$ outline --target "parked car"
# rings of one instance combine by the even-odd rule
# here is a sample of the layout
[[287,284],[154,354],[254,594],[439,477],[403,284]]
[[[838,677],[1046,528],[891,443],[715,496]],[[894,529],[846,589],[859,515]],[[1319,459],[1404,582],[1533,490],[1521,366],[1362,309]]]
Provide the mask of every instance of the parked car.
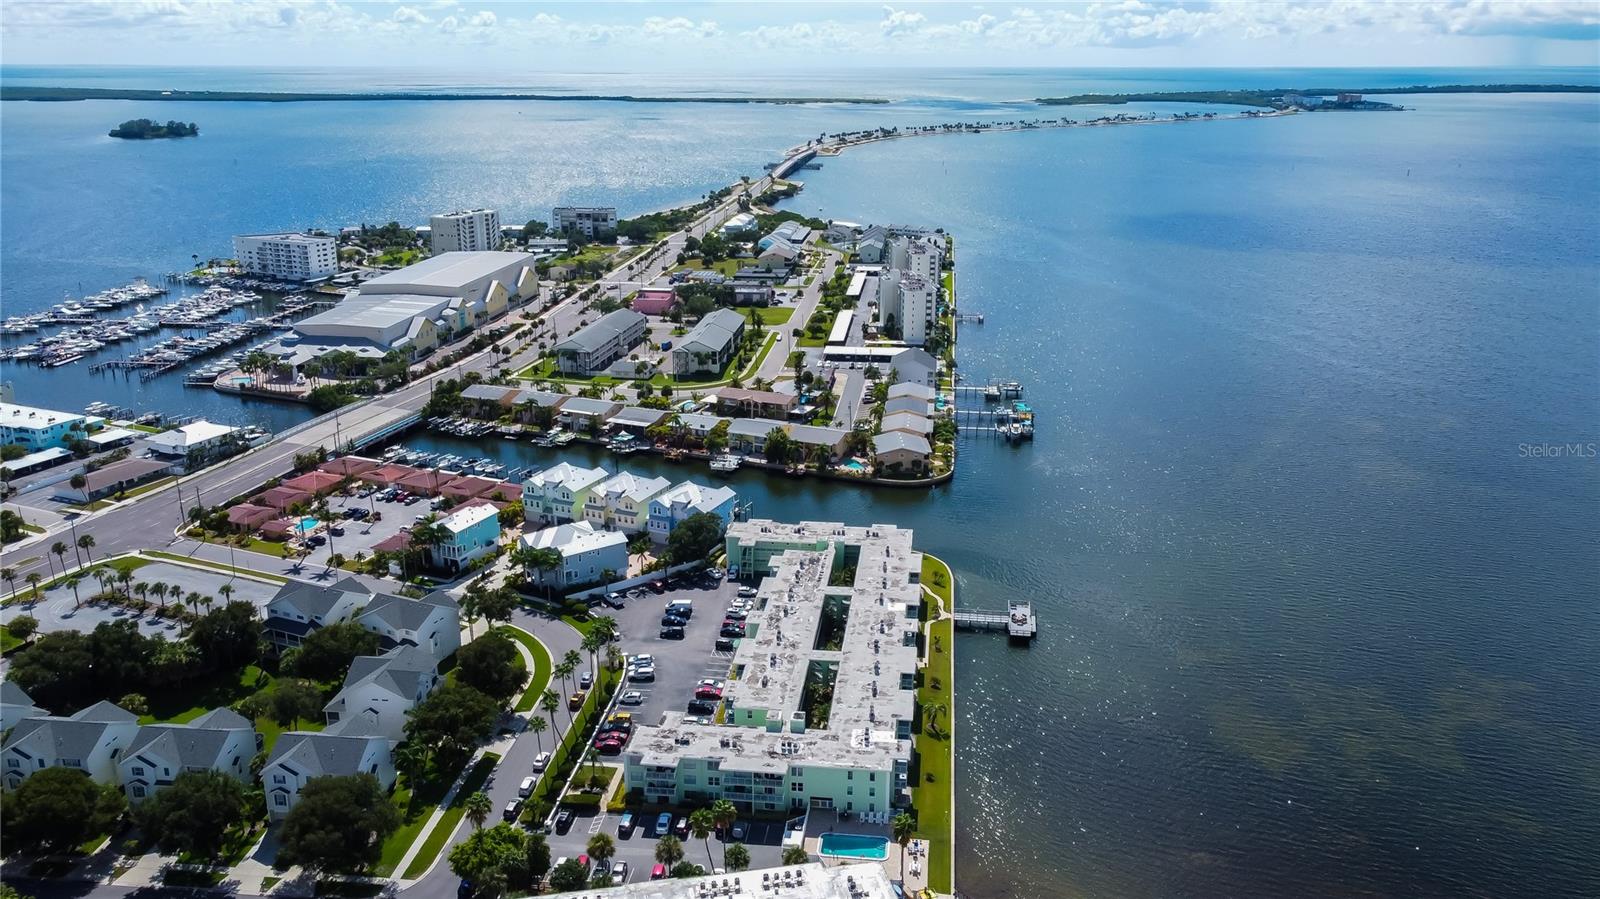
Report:
[[659,639],[676,640],[680,640],[685,638],[686,633],[684,627],[680,625],[663,626],[659,632]]
[[472,882],[463,878],[458,884],[457,899],[470,899],[474,892],[475,888]]
[[741,586],[738,591],[737,595],[740,597],[753,598],[757,595],[758,591],[755,587],[749,586]]
[[614,884],[620,885],[627,881],[629,870],[628,862],[620,860],[612,864],[611,873],[611,877]]
[[713,687],[719,690],[723,689],[726,683],[722,680],[713,678],[704,678],[698,681],[697,686],[706,686]]
[[657,816],[655,827],[655,835],[659,837],[666,834],[670,831],[672,820],[671,814],[667,812],[662,812]]
[[637,654],[628,657],[628,665],[631,667],[642,665],[653,665],[654,661],[653,655],[649,654]]
[[547,751],[541,751],[536,757],[533,763],[532,769],[536,772],[543,772],[548,766],[551,759],[551,752]]
[[676,615],[668,614],[663,616],[660,623],[662,627],[677,627],[681,628],[687,625],[689,619]]
[[736,648],[733,638],[722,636],[716,640],[715,647],[716,651],[733,652]]
[[619,755],[625,745],[626,741],[621,735],[615,735],[607,734],[595,742],[594,748],[600,755],[609,756]]
[[586,690],[592,687],[594,678],[592,671],[584,671],[580,677],[580,687]]
[[681,839],[688,838],[690,827],[688,817],[684,815],[678,815],[673,822],[673,832]]
[[575,816],[571,809],[562,809],[558,814],[555,820],[555,829],[557,833],[562,834],[567,833],[571,829]]
[[528,776],[521,781],[518,791],[518,795],[525,798],[531,795],[532,790],[536,783],[536,778],[532,776]]
[[701,686],[695,690],[694,695],[696,699],[705,700],[720,700],[722,697],[722,689],[705,686]]
[[312,536],[306,540],[306,543],[311,546],[318,547],[325,545],[327,542],[327,538],[319,534]]
[[641,666],[632,670],[629,674],[629,680],[633,682],[653,682],[655,679],[655,668],[652,666]]
[[580,690],[571,694],[568,698],[568,709],[575,711],[582,707],[586,695],[586,691]]
[[619,836],[626,838],[631,835],[635,827],[635,820],[632,812],[624,812],[619,821],[618,830]]
[[652,880],[661,880],[667,878],[667,870],[665,864],[657,863],[652,868],[650,878]]
[[743,841],[746,837],[748,830],[748,823],[741,820],[733,823],[731,830],[731,838],[735,841]]
[[664,581],[656,580],[649,583],[649,587],[652,591],[658,594],[665,593],[666,587]]
[[345,529],[340,526],[334,526],[330,525],[329,530],[330,534],[337,537],[345,535]]
[[637,705],[642,704],[644,697],[642,693],[638,691],[626,691],[621,696],[619,702],[624,705]]
[[748,613],[745,609],[739,608],[731,608],[725,614],[725,620],[743,621],[748,617]]
[[693,608],[692,603],[682,600],[676,600],[666,605],[665,614],[686,618],[691,618],[693,614]]
[[688,702],[687,706],[687,710],[690,714],[699,715],[710,715],[715,713],[716,707],[715,702],[706,699],[696,698]]
[[523,802],[521,798],[517,798],[508,802],[503,811],[503,820],[507,822],[512,822],[516,820],[521,810]]
[[735,622],[725,622],[719,633],[722,637],[737,638],[741,638],[745,636],[745,630],[741,623]]
[[625,603],[621,594],[614,592],[606,594],[602,601],[606,605],[614,609],[621,609],[625,608]]

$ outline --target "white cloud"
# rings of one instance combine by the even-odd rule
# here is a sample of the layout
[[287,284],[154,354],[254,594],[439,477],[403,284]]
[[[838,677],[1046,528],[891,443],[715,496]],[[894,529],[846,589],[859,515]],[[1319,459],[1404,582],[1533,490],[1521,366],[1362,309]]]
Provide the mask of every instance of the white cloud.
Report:
[[429,24],[432,20],[426,14],[414,7],[402,6],[395,9],[391,17],[392,22],[403,24]]
[[642,26],[643,35],[653,38],[707,38],[719,35],[722,31],[716,22],[708,20],[697,22],[682,16],[668,18],[653,16],[645,19]]

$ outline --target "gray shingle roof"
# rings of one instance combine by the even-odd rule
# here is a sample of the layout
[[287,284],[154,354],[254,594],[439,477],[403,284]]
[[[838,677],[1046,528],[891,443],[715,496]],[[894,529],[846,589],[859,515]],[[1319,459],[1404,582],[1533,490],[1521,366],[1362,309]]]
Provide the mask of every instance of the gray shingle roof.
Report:
[[585,326],[557,344],[555,349],[576,350],[582,352],[593,352],[618,335],[647,321],[645,314],[628,309],[619,309],[602,316],[595,321]]
[[438,608],[455,609],[456,603],[444,594],[436,593],[422,599],[414,599],[388,594],[377,594],[360,615],[361,619],[376,618],[396,630],[413,631],[422,626]]
[[296,608],[310,617],[325,616],[350,594],[358,594],[362,597],[373,596],[373,591],[354,578],[346,577],[330,585],[323,585],[294,581],[284,585],[274,596],[269,605],[285,600],[290,601]]
[[687,349],[698,345],[707,351],[720,352],[745,325],[745,319],[741,314],[731,309],[721,308],[713,311],[700,320],[679,343],[675,344],[675,349]]
[[123,754],[124,758],[135,755],[157,756],[174,763],[180,768],[210,768],[216,763],[219,753],[238,730],[253,730],[253,725],[241,716],[225,708],[219,708],[186,724],[154,724],[141,727]]
[[98,744],[108,725],[137,722],[137,716],[103,700],[68,717],[38,717],[24,719],[15,726],[3,747],[8,750],[15,748],[34,758],[42,758],[52,762],[56,759],[86,759]]
[[372,738],[308,732],[290,732],[280,735],[265,766],[283,764],[304,775],[349,775],[361,773],[359,766]]
[[880,454],[896,450],[906,450],[926,456],[931,454],[931,448],[927,440],[919,435],[904,431],[893,431],[873,437],[874,452]]
[[10,680],[0,681],[0,702],[10,705],[34,705],[32,698],[18,685]]

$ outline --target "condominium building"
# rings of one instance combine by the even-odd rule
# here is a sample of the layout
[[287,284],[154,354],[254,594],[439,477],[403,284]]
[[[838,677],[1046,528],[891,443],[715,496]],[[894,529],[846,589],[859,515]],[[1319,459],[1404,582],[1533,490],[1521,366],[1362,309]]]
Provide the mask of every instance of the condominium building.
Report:
[[648,804],[701,804],[727,798],[743,814],[783,814],[814,807],[877,816],[909,803],[908,774],[912,753],[921,594],[921,554],[913,550],[911,531],[884,525],[857,527],[836,523],[753,521],[730,524],[726,538],[730,574],[747,581],[761,578],[755,607],[736,651],[723,697],[725,726],[696,724],[673,712],[661,724],[641,726],[623,757],[626,783],[641,789]]
[[305,281],[329,277],[338,273],[337,243],[333,237],[300,233],[274,233],[272,234],[242,235],[233,237],[234,255],[239,265],[245,272],[288,280]]
[[720,374],[738,349],[745,330],[746,321],[742,314],[732,309],[722,308],[713,311],[704,317],[672,347],[673,374],[679,378],[702,374]]
[[559,370],[566,374],[584,374],[599,371],[623,356],[644,338],[648,327],[648,320],[645,315],[631,309],[618,309],[602,316],[556,344],[553,351]]
[[526,521],[552,524],[583,519],[585,504],[593,488],[610,476],[603,467],[586,468],[563,462],[531,476],[523,483],[522,499]]
[[0,444],[19,444],[31,452],[54,447],[65,448],[75,440],[86,438],[89,421],[84,415],[19,405],[0,401]]
[[627,535],[646,531],[650,501],[671,487],[671,481],[662,477],[641,477],[625,470],[596,485],[585,504],[584,518],[598,528],[619,530]]
[[476,252],[497,250],[501,243],[501,230],[498,212],[490,209],[477,209],[430,216],[430,246],[434,254],[449,252]]
[[890,334],[898,333],[899,339],[910,345],[924,345],[933,329],[937,312],[938,282],[906,270],[891,269],[878,278],[878,305],[879,325]]
[[592,239],[596,234],[615,233],[619,224],[615,207],[577,207],[563,206],[553,208],[550,221],[550,229],[557,234],[573,231],[581,234]]

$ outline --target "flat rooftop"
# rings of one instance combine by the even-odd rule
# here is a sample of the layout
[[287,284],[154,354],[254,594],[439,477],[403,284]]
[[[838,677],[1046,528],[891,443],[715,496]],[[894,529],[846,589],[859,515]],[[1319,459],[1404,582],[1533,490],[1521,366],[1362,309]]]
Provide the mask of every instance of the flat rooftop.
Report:
[[605,889],[586,888],[570,894],[575,899],[898,899],[889,876],[881,864],[874,862],[826,867],[820,863],[750,870],[731,874],[640,882]]
[[371,279],[362,284],[384,287],[414,285],[438,288],[462,288],[479,279],[495,275],[503,269],[514,264],[533,265],[534,259],[530,254],[492,251],[450,252],[437,255],[401,269]]

